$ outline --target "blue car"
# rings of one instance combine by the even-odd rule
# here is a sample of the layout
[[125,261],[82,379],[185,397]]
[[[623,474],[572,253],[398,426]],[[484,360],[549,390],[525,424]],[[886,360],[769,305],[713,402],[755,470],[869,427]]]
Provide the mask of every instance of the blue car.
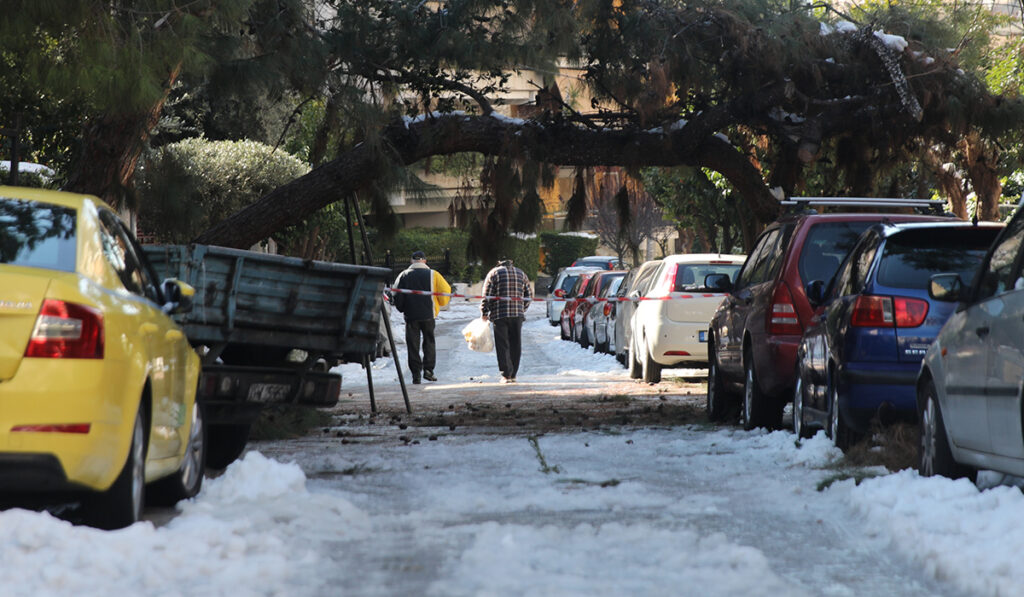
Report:
[[794,430],[801,438],[810,435],[814,429],[824,428],[837,446],[844,450],[860,439],[877,416],[882,423],[903,419],[914,421],[917,414],[915,382],[924,354],[957,305],[929,297],[930,276],[941,273],[955,273],[965,280],[972,280],[989,247],[1003,226],[998,224],[974,224],[957,220],[948,222],[880,223],[866,229],[831,281],[815,280],[808,282],[806,291],[816,309],[815,319],[802,338],[797,354],[797,379],[794,391]]

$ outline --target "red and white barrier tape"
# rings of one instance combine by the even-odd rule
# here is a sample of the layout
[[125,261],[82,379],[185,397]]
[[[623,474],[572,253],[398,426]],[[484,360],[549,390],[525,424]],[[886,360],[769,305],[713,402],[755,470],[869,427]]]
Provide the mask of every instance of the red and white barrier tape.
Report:
[[[385,288],[388,292],[426,296],[447,296],[453,298],[463,298],[469,300],[483,300],[487,299],[511,301],[544,302],[562,302],[576,300],[576,297],[566,297],[532,298],[478,295],[469,295],[454,293],[446,293],[396,288]],[[625,297],[588,297],[583,299],[591,303],[610,302],[622,302],[634,300],[645,301],[653,301],[715,297],[725,297],[726,293],[686,293],[676,292],[664,297],[640,297],[636,299]]]

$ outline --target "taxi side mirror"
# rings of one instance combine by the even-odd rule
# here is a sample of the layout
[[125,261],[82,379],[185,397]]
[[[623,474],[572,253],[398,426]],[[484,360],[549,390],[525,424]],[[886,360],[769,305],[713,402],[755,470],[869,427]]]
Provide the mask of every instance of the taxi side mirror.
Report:
[[173,278],[169,278],[163,281],[164,304],[163,311],[171,315],[182,313],[186,313],[192,310],[195,291],[194,287],[182,281]]

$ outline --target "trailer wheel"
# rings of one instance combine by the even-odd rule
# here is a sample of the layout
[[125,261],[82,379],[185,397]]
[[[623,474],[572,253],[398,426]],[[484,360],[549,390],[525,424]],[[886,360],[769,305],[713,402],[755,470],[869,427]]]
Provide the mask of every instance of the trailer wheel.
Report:
[[238,458],[244,450],[249,436],[251,424],[219,424],[207,426],[207,435],[206,464],[210,469],[224,469]]

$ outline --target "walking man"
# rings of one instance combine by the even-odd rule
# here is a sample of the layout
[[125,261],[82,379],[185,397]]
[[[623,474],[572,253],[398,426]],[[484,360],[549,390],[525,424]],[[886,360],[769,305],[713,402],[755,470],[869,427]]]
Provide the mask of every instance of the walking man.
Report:
[[483,292],[486,297],[508,297],[504,300],[496,298],[485,298],[481,304],[481,319],[492,321],[498,366],[502,376],[501,383],[515,383],[520,363],[522,344],[521,332],[526,310],[532,299],[532,288],[526,274],[520,269],[514,266],[512,259],[503,259],[486,275]]
[[[441,307],[449,304],[450,296],[424,295],[397,293],[393,299],[393,304],[404,316],[408,366],[411,372],[413,384],[421,384],[421,378],[431,381],[437,381],[434,371],[436,360],[435,337],[435,319]],[[423,291],[427,293],[450,293],[451,287],[441,275],[427,266],[425,255],[422,251],[416,251],[412,254],[410,266],[399,274],[395,281],[394,287],[401,289]],[[422,337],[422,358],[420,352],[421,346]]]

